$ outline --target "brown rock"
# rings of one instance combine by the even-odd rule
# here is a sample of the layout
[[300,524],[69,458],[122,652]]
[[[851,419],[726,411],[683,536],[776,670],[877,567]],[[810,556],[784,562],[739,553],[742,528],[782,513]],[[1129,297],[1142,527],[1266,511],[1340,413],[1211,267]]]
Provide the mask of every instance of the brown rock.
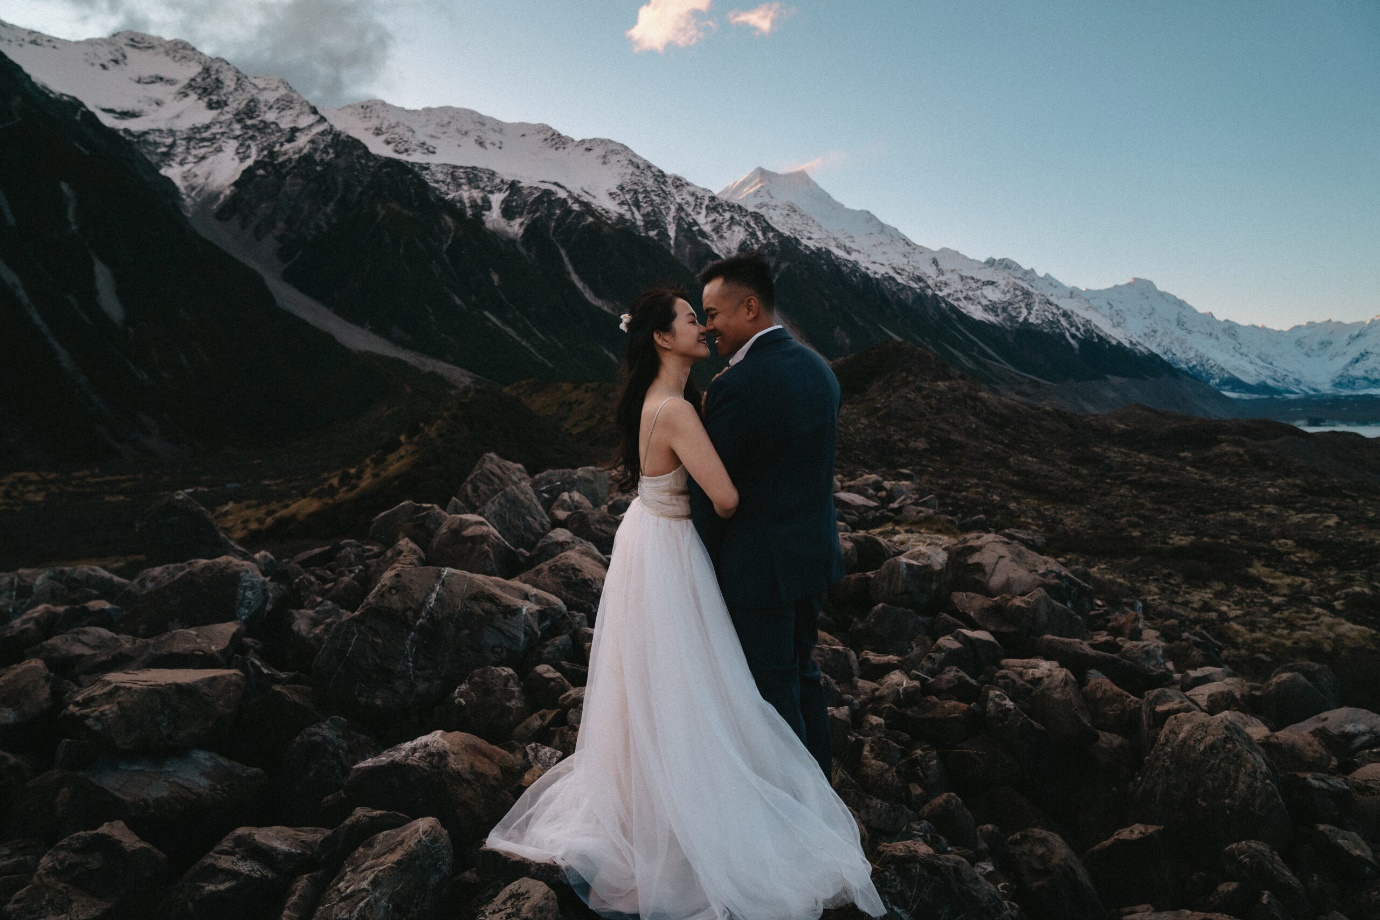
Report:
[[381,832],[363,843],[346,861],[323,896],[315,914],[316,920],[362,920],[366,918],[397,917],[425,918],[439,915],[445,904],[450,882],[452,847],[446,831],[436,819],[426,816],[394,830]]
[[445,566],[479,574],[508,578],[519,568],[519,555],[486,518],[472,514],[448,515],[435,533],[426,554],[427,563],[434,566]]
[[1048,830],[1033,828],[1013,834],[1007,841],[1008,859],[1018,891],[1018,898],[1032,920],[1106,920],[1107,914],[1087,871],[1061,836]]
[[509,884],[491,901],[480,909],[475,920],[559,920],[561,914],[555,893],[545,884],[535,879],[524,877]]
[[318,844],[329,832],[323,828],[297,828],[273,826],[239,828],[228,835],[189,869],[164,897],[159,913],[164,920],[240,920],[245,917],[263,916],[281,905],[292,881],[309,863]]
[[74,834],[57,843],[41,860],[31,882],[14,896],[5,907],[5,917],[14,920],[47,920],[59,917],[69,920],[102,920],[106,918],[148,916],[163,885],[167,871],[167,860],[163,854],[139,838],[123,822],[115,821],[93,830]]
[[236,670],[152,669],[106,674],[70,699],[62,718],[81,736],[105,748],[126,751],[151,751],[205,745],[224,734],[231,727],[245,689],[244,675]]

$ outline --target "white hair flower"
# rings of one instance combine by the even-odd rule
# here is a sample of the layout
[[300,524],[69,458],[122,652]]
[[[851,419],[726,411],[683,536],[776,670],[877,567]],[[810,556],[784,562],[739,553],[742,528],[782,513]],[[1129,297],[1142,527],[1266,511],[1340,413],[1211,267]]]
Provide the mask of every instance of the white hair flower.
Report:
[[631,313],[625,313],[620,316],[621,321],[620,326],[620,330],[626,333],[628,330],[628,326],[632,318]]

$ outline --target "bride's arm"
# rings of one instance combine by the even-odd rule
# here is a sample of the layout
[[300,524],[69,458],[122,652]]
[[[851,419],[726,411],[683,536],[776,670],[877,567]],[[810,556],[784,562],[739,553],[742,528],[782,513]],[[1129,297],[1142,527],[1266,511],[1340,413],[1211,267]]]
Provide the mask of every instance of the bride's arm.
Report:
[[690,403],[680,398],[667,404],[662,421],[668,426],[668,444],[690,475],[713,503],[716,514],[721,518],[730,518],[737,509],[739,496],[698,415]]

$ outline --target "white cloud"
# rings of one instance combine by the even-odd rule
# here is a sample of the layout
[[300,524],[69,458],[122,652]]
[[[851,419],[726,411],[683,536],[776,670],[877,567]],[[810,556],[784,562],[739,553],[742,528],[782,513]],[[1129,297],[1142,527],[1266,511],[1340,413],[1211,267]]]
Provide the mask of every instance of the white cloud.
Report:
[[[251,75],[270,74],[284,78],[298,91],[317,104],[337,105],[368,96],[388,63],[395,40],[390,18],[400,5],[390,0],[54,0],[53,7],[64,7],[95,31],[107,33],[127,29],[188,41],[203,52],[223,57]],[[429,4],[433,0],[410,0]]]
[[748,11],[734,10],[728,14],[728,21],[735,25],[745,25],[754,29],[761,35],[769,35],[781,21],[792,13],[794,9],[786,8],[779,2],[768,2]]
[[804,162],[784,167],[781,172],[785,173],[803,170],[812,175],[817,172],[843,163],[848,157],[848,153],[843,150],[833,150]]
[[686,47],[700,41],[708,30],[716,27],[714,21],[700,18],[700,14],[707,12],[714,0],[650,0],[639,9],[636,25],[626,32],[636,52],[651,50],[663,53],[668,46]]

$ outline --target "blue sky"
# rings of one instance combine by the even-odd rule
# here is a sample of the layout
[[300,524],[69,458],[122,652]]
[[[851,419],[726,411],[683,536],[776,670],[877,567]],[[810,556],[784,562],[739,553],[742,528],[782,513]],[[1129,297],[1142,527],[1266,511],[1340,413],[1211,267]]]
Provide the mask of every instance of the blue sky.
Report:
[[[952,247],[972,257],[1006,256],[1074,285],[1099,288],[1140,276],[1221,318],[1282,328],[1314,319],[1365,320],[1380,314],[1380,3],[1369,0],[1163,2],[788,0],[767,17],[761,3],[718,0],[463,0],[3,0],[0,18],[72,39],[132,27],[183,38],[252,70],[281,73],[317,102],[337,103],[376,95],[403,106],[460,105],[506,120],[541,121],[573,136],[615,138],[670,171],[716,191],[758,165],[777,170],[812,162],[813,177],[845,205],[869,209],[923,245]],[[305,66],[328,55],[339,62],[333,81]],[[267,31],[294,28],[307,39],[267,42]]]

